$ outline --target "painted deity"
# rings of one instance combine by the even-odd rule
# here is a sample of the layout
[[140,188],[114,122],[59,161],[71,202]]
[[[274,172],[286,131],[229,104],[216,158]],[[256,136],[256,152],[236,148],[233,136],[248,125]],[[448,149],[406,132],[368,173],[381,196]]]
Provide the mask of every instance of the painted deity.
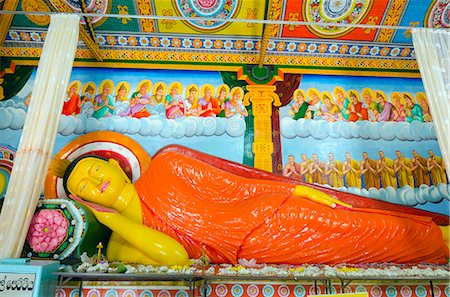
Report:
[[111,94],[110,94],[112,87],[111,83],[107,81],[103,85],[102,92],[96,96],[95,95],[94,102],[94,112],[93,117],[97,118],[98,119],[104,117],[108,117],[114,114],[115,107],[115,103],[113,98]]
[[432,122],[432,117],[428,102],[427,103],[427,99],[425,93],[421,92],[419,92],[416,97],[419,104],[422,110],[423,118],[425,122]]
[[115,114],[119,116],[129,116],[130,114],[130,101],[128,97],[127,98],[128,91],[127,87],[124,83],[120,83],[118,87],[117,94],[115,100]]
[[165,100],[164,105],[166,112],[166,117],[169,119],[175,119],[180,118],[185,116],[185,108],[184,101],[179,93],[180,89],[179,85],[176,82],[169,87],[169,94],[167,94]]
[[225,116],[228,118],[243,118],[248,116],[248,112],[246,108],[243,104],[242,100],[244,93],[242,89],[238,87],[236,87],[232,89],[231,93],[231,97],[230,101],[226,102],[225,105]]
[[377,106],[377,102],[374,100],[372,90],[369,88],[365,88],[362,90],[363,102],[363,106],[361,106],[367,110],[368,120],[372,122],[376,122],[377,121],[378,111]]
[[335,104],[331,95],[329,92],[326,91],[322,93],[322,104],[321,104],[319,109],[317,112],[317,116],[324,120],[328,121],[329,122],[334,122],[338,120],[339,118],[339,107]]
[[410,123],[413,121],[417,121],[424,122],[423,114],[420,105],[415,103],[413,98],[411,94],[405,93],[403,95],[405,103],[406,109],[405,108],[406,117],[406,121]]
[[368,120],[368,116],[367,109],[362,107],[363,106],[359,99],[359,95],[356,90],[351,90],[348,92],[349,98],[349,104],[347,107],[347,112],[349,116],[348,121],[354,122],[362,120]]
[[218,117],[226,117],[225,112],[225,104],[230,101],[230,97],[228,95],[229,91],[228,86],[223,84],[224,85],[219,86],[218,91],[217,100],[219,104],[220,108],[220,112],[218,115]]
[[306,113],[308,109],[308,104],[306,101],[306,95],[304,91],[299,89],[298,89],[294,91],[294,95],[292,100],[293,102],[290,108],[289,113],[294,120],[297,120],[301,118],[305,118],[306,117]]
[[398,114],[396,122],[405,122],[406,120],[406,112],[405,107],[406,109],[405,102],[401,96],[401,94],[397,92],[393,92],[391,96],[393,105]]
[[398,115],[398,113],[394,107],[387,99],[386,95],[381,91],[379,90],[375,92],[378,103],[377,107],[378,109],[378,121],[381,122],[393,121],[397,121]]
[[67,115],[65,116],[74,115],[73,116],[80,113],[80,97],[78,93],[79,89],[79,85],[77,82],[73,82],[69,87],[66,98],[65,98],[63,107],[62,112],[62,114]]
[[318,90],[314,88],[310,88],[307,93],[309,98],[308,105],[308,110],[307,110],[305,118],[314,119],[320,119],[323,117],[321,116],[316,114],[319,110],[321,105],[320,94]]
[[81,98],[80,103],[80,114],[84,115],[87,117],[92,117],[94,114],[94,99],[95,85],[92,84],[94,83],[88,83],[85,88],[84,94]]
[[218,101],[212,96],[213,92],[212,86],[208,85],[207,84],[204,88],[204,97],[200,98],[198,103],[200,107],[199,116],[203,117],[207,117],[211,116],[216,117],[220,112],[220,106]]
[[147,110],[147,104],[154,106],[155,102],[151,99],[148,93],[148,89],[150,88],[150,84],[148,81],[144,81],[139,87],[138,91],[134,92],[131,97],[130,104],[130,115],[135,118],[139,118],[148,117],[152,114]]
[[338,107],[340,111],[339,118],[341,120],[347,121],[349,117],[349,113],[346,112],[349,104],[349,100],[347,97],[345,90],[341,87],[335,87],[333,91],[334,95],[336,99],[336,104]]
[[197,93],[198,95],[198,90],[197,86],[193,85],[189,85],[187,91],[187,96],[185,100],[185,104],[186,116],[198,116],[199,110],[198,102],[198,98]]

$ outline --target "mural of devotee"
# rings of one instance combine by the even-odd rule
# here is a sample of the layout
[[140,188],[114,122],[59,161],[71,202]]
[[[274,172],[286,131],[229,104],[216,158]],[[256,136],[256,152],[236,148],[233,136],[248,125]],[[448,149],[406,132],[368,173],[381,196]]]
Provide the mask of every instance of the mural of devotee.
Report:
[[[377,78],[365,79],[348,78],[334,81],[335,77],[330,76],[323,78],[316,75],[303,75],[301,83],[295,91],[289,104],[280,109],[280,115],[283,155],[283,165],[292,161],[290,156],[300,156],[297,168],[304,181],[309,183],[324,184],[337,189],[396,203],[434,209],[441,201],[445,201],[448,181],[431,120],[431,116],[421,80],[414,80],[407,89],[402,86],[407,85],[400,79]],[[307,111],[314,97],[312,89],[320,95],[321,101],[317,110],[312,118],[307,118]],[[308,100],[304,100],[304,90],[310,90]],[[337,115],[327,112],[331,110],[337,110]],[[283,175],[287,176],[291,172],[284,170]],[[434,151],[439,151],[438,156],[434,156]],[[431,197],[430,191],[434,191],[435,196]],[[320,167],[320,160],[326,160]],[[285,165],[284,169],[293,167]]]
[[131,111],[130,115],[135,118],[139,118],[148,117],[151,115],[147,108],[147,104],[151,105],[155,105],[154,101],[152,101],[148,92],[151,87],[151,81],[147,80],[143,80],[137,87],[137,91],[131,95],[130,103],[130,107]]
[[81,96],[80,101],[80,114],[84,115],[87,117],[92,117],[94,114],[94,95],[96,90],[96,86],[93,82],[89,82],[84,85],[83,90],[83,96]]
[[67,97],[65,98],[63,108],[62,110],[62,114],[66,115],[66,116],[79,114],[80,112],[80,97],[78,93],[81,88],[81,82],[79,81],[74,81],[69,84],[69,88],[67,93]]
[[213,97],[214,87],[210,84],[204,84],[201,90],[202,97],[201,97],[198,102],[200,109],[198,113],[199,116],[203,117],[207,117],[211,116],[215,117],[220,114],[220,106],[218,100]]
[[221,84],[217,89],[217,100],[221,109],[219,115],[218,113],[218,117],[225,117],[225,106],[226,102],[230,101],[229,92],[230,94],[229,86],[224,84]]
[[181,84],[176,82],[173,82],[169,87],[169,94],[167,94],[165,98],[164,105],[166,111],[166,115],[167,119],[175,119],[180,118],[185,116],[185,106],[184,101],[182,97],[179,92],[182,88]]
[[129,116],[131,111],[130,102],[130,98],[129,100],[128,95],[130,88],[130,87],[128,83],[124,81],[117,83],[115,102],[115,107],[114,114],[120,116]]
[[199,111],[198,98],[198,86],[195,84],[191,84],[187,87],[186,92],[185,106],[186,112],[186,116],[198,116]]
[[316,88],[309,88],[307,92],[309,100],[308,101],[308,105],[307,116],[305,117],[312,119],[319,119],[322,117],[315,114],[318,112],[321,104],[320,93]]
[[226,118],[243,118],[248,116],[248,112],[242,101],[244,94],[244,93],[243,89],[239,87],[236,87],[231,90],[231,98],[229,101],[225,102],[224,107],[225,108],[224,113]]
[[113,82],[110,80],[106,80],[101,83],[99,88],[101,91],[101,93],[94,97],[94,112],[93,117],[98,119],[104,117],[108,117],[114,114],[115,106],[115,102],[113,96],[111,95],[111,91],[113,88]]

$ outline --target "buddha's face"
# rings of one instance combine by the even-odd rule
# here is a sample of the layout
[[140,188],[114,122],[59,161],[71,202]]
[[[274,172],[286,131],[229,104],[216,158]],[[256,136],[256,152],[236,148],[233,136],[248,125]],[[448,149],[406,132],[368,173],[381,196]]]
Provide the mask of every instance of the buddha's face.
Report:
[[112,206],[122,192],[125,185],[130,182],[126,178],[126,176],[117,161],[111,159],[107,161],[96,158],[90,157],[81,160],[75,167],[69,177],[67,183],[68,191],[84,200],[108,207]]

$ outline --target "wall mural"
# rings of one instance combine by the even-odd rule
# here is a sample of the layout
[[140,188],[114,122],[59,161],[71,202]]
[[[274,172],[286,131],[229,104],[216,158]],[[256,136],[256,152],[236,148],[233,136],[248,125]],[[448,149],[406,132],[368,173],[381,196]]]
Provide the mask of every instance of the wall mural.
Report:
[[[290,103],[279,109],[284,176],[390,202],[448,214],[449,187],[426,98],[420,79],[303,75]],[[242,102],[246,88],[245,84],[232,84],[218,71],[205,71],[74,68],[68,87],[55,146],[55,154],[73,140],[89,132],[109,130],[125,134],[145,149],[145,154],[153,155],[167,144],[179,144],[229,160],[243,164],[244,146],[253,140],[244,138],[251,116],[251,106],[244,106]],[[74,260],[85,249],[80,246],[91,242],[88,230],[77,230],[71,223],[51,227],[69,234],[53,246],[42,245],[46,234],[29,235],[25,248],[26,256]],[[17,149],[29,102],[34,99],[31,93],[35,72],[23,88],[13,98],[0,102],[0,143]],[[36,212],[36,218],[43,216],[57,218],[62,215],[89,220],[90,212],[75,203],[70,209],[63,201],[41,201]],[[88,140],[78,148],[80,155],[96,143]],[[0,173],[8,178],[12,164]],[[58,185],[54,183],[53,190],[58,193]],[[103,142],[112,141],[105,135]],[[93,229],[96,223],[89,223]],[[118,151],[112,146],[111,152]],[[5,160],[11,157],[9,152]]]
[[283,153],[284,175],[303,181],[324,185],[390,202],[418,207],[448,214],[449,185],[436,137],[426,96],[420,79],[380,78],[363,78],[335,76],[303,75],[299,88],[295,92],[291,103],[280,110]]

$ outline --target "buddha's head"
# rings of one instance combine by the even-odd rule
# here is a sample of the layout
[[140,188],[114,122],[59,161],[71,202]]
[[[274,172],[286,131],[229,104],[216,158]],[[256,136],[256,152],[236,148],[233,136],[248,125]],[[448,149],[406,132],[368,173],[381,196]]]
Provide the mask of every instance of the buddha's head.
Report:
[[107,207],[113,208],[118,201],[126,185],[132,183],[115,159],[105,159],[95,156],[83,156],[73,160],[64,172],[63,181],[64,188],[68,194],[70,193],[86,201]]

